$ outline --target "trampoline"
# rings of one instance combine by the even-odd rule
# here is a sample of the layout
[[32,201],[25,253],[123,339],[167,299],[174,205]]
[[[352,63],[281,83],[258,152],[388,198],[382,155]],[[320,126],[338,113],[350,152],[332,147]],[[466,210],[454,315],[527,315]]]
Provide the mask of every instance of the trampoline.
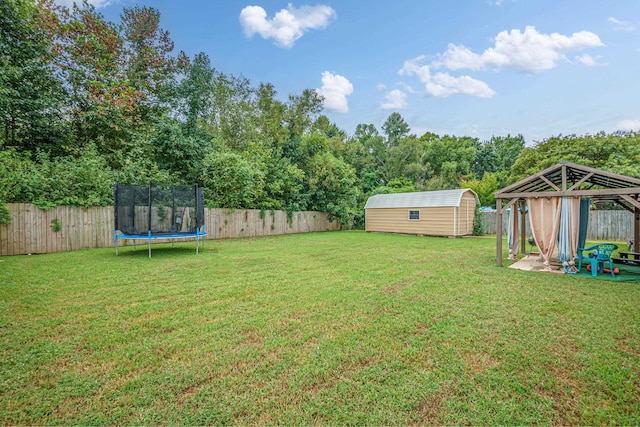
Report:
[[161,239],[173,240],[191,238],[196,238],[196,255],[199,251],[200,238],[206,235],[206,227],[204,223],[204,191],[196,185],[188,185],[172,186],[155,183],[151,183],[147,186],[129,185],[122,185],[115,182],[114,187],[114,244],[118,256],[118,239],[134,239],[134,245],[137,240],[146,240],[148,245],[148,253],[151,258],[151,246],[152,240]]

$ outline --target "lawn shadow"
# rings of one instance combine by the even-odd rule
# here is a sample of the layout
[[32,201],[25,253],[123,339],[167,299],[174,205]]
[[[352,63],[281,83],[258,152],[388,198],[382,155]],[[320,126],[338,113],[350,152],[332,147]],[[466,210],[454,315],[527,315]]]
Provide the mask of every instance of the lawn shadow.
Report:
[[[190,247],[185,245],[176,245],[172,247],[171,244],[163,244],[159,245],[151,245],[151,258],[162,257],[160,258],[176,257],[197,256],[198,254],[215,253],[217,250],[213,248],[206,248],[201,245],[197,252],[195,245]],[[149,250],[147,245],[138,245],[135,247],[129,245],[118,248],[118,257],[131,257],[135,258],[144,257],[149,258]]]
[[[593,276],[588,267],[589,263],[582,265],[581,270],[574,274],[566,274],[569,276],[585,279],[593,279],[617,282],[625,282],[640,283],[640,266],[629,265],[625,264],[614,264],[614,271],[617,273],[612,276],[609,271],[608,265],[605,265],[605,273],[598,272],[597,276]],[[564,274],[560,262],[556,259],[552,259],[551,266],[552,271],[545,271],[545,267],[542,259],[538,256],[527,256],[510,265],[508,267],[526,271],[530,271],[551,273]]]

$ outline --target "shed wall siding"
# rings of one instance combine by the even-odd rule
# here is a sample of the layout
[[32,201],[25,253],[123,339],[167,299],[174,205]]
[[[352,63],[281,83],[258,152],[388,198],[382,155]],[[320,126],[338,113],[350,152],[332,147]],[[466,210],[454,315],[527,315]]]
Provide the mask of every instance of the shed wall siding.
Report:
[[[468,191],[463,194],[459,206],[454,207],[372,208],[365,209],[365,230],[372,232],[386,232],[440,236],[456,236],[472,234],[476,204],[475,193]],[[420,210],[420,220],[409,220],[409,210]]]
[[457,214],[458,220],[458,224],[457,235],[467,235],[472,234],[473,230],[473,223],[475,214],[476,202],[474,195],[470,192],[468,192],[463,195]]
[[[454,236],[454,207],[431,207],[429,208],[374,208],[366,209],[365,216],[366,231],[375,232],[389,232],[411,234],[420,234],[438,236]],[[420,210],[420,220],[409,220],[409,210]]]

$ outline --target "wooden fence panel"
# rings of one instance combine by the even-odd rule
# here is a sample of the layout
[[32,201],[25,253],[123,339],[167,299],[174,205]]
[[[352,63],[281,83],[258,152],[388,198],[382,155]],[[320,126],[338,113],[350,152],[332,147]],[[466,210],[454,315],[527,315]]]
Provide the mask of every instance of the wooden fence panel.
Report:
[[590,217],[590,230],[594,240],[608,240],[625,241],[633,236],[633,213],[626,211],[592,211]]
[[[32,204],[6,204],[12,222],[7,225],[0,224],[0,256],[57,252],[90,248],[113,247],[114,207],[94,207],[86,209],[78,207],[58,207],[45,211]],[[234,238],[242,238],[306,232],[339,230],[340,226],[336,221],[328,221],[327,213],[315,212],[294,212],[290,222],[287,218],[287,213],[282,211],[258,210],[205,209],[205,222],[207,230],[206,240]],[[124,240],[118,245],[134,245],[134,241]],[[60,230],[54,231],[54,223],[59,223]],[[138,213],[144,216],[147,212],[145,208]],[[171,241],[164,239],[154,241],[158,243]]]
[[[591,240],[606,241],[625,241],[633,236],[633,214],[625,210],[592,210],[589,214],[589,218],[587,239]],[[481,212],[483,226],[485,234],[496,234],[496,216],[495,212]],[[508,215],[502,215],[502,231],[503,235],[507,235],[508,219]],[[527,236],[531,235],[528,216],[526,222]]]

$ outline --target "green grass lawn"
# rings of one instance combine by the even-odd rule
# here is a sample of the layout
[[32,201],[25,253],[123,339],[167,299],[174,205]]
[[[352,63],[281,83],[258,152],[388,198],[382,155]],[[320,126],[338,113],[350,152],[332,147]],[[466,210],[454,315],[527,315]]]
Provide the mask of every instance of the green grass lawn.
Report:
[[495,240],[434,238],[358,232],[331,232],[240,240],[208,241],[198,256],[193,243],[153,246],[152,260],[145,249],[122,248],[117,258],[113,249],[0,258],[0,421],[1,425],[206,424],[316,424],[329,425],[447,424],[640,425],[640,285],[495,267]]

